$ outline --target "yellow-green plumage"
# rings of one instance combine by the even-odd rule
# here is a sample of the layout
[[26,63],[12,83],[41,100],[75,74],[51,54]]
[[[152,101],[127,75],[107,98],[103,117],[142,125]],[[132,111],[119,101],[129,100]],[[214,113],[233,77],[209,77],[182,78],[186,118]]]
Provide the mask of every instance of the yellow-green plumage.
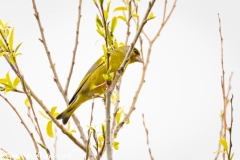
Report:
[[[102,56],[96,61],[86,74],[72,98],[69,102],[69,104],[65,111],[64,111],[55,118],[60,119],[62,119],[63,124],[66,124],[69,119],[73,113],[80,105],[86,101],[91,99],[94,96],[103,95],[106,89],[106,85],[102,85],[106,82],[105,81],[102,75],[107,73],[107,70],[104,56]],[[129,48],[128,46],[124,47],[120,47],[111,51],[109,59],[109,63],[111,68],[110,72],[114,72],[114,76],[115,76],[117,71],[122,63]],[[143,62],[141,58],[140,57],[140,53],[135,47],[130,55],[130,59],[126,66],[124,70],[126,69],[127,65],[136,62]]]

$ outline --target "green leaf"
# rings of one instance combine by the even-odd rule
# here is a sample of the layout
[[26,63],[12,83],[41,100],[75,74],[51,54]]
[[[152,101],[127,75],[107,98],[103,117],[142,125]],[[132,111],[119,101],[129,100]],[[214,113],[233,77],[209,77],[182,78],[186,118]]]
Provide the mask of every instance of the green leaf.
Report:
[[104,1],[105,0],[97,0],[100,2],[98,3],[102,5]]
[[116,121],[118,125],[120,122],[121,117],[122,113],[122,112],[121,108],[117,113],[116,116]]
[[153,12],[151,12],[148,17],[147,20],[150,20],[155,18],[155,15],[154,17]]
[[47,130],[47,135],[52,138],[54,138],[53,128],[52,121],[50,121],[47,123],[46,132]]
[[53,115],[53,117],[57,117],[59,114],[59,112],[55,112]]
[[9,43],[9,48],[11,52],[13,51],[13,47],[14,37],[14,28],[13,28],[10,33],[9,40],[8,45]]
[[19,43],[15,49],[15,52],[17,52],[17,51],[21,45],[22,43],[23,42]]
[[127,8],[123,6],[119,7],[118,7],[114,9],[114,13],[116,11],[123,11],[127,10]]
[[96,24],[99,29],[99,27],[103,28],[103,25],[101,20],[97,14],[96,19]]
[[103,135],[105,136],[106,128],[107,127],[103,124],[102,123],[101,127]]
[[[5,38],[8,37],[9,34],[9,29],[8,28],[7,29],[5,29],[5,34],[4,34]],[[5,24],[6,25],[6,24]],[[6,26],[5,27],[6,27]]]
[[220,143],[223,147],[226,152],[228,152],[228,145],[226,139],[220,139],[219,141]]
[[14,54],[10,54],[9,58],[10,62],[14,65],[16,65],[15,57]]
[[29,99],[27,97],[24,102],[24,104],[28,107],[30,107]]
[[21,78],[17,77],[14,79],[13,86],[16,88],[20,81],[20,79]]
[[6,51],[4,52],[8,51],[7,47],[6,47],[1,38],[0,39],[0,46],[2,47],[3,51]]
[[3,29],[4,27],[4,25],[0,19],[0,25]]
[[47,147],[42,144],[38,142],[37,142],[43,149],[47,150]]
[[11,81],[9,72],[7,72],[6,77],[6,79],[9,85],[12,86],[13,86],[12,82]]
[[51,120],[48,116],[41,111],[39,109],[39,113],[45,118],[49,120]]
[[230,158],[230,160],[232,160],[234,155],[234,154],[233,152]]
[[125,17],[123,16],[117,16],[117,18],[123,20],[125,22],[127,22]]
[[111,0],[107,3],[107,12],[109,13],[111,2]]
[[95,30],[102,36],[105,37],[105,36],[104,32],[100,29]]
[[115,16],[112,18],[111,25],[111,32],[113,33],[117,24],[117,18]]
[[138,14],[132,14],[132,17],[137,18],[138,18]]
[[114,140],[113,145],[114,149],[117,150],[119,149],[119,142],[115,142]]
[[0,57],[7,53],[9,52],[1,52],[0,55]]
[[53,106],[51,109],[51,114],[53,115],[55,112],[57,108],[57,106]]
[[105,9],[104,12],[104,17],[106,21],[108,18],[108,13]]

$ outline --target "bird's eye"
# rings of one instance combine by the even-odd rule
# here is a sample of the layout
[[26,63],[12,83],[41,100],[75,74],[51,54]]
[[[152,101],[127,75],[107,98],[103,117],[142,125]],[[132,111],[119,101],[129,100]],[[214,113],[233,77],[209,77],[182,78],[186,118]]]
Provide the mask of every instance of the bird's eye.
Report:
[[135,48],[134,47],[133,51],[136,55],[140,55],[139,51]]

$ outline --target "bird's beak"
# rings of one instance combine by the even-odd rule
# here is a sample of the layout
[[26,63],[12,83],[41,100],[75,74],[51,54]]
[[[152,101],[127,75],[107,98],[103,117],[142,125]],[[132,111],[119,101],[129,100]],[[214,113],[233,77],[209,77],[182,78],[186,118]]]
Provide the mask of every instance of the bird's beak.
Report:
[[136,56],[136,61],[144,64],[144,63],[140,56]]

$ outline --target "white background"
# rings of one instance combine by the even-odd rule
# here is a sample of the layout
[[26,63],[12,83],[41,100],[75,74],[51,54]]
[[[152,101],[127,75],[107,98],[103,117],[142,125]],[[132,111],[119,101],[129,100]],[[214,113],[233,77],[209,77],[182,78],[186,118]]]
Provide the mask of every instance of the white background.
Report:
[[[236,160],[240,158],[239,148],[240,144],[239,134],[240,116],[240,69],[240,47],[239,43],[240,29],[240,2],[236,0],[231,1],[215,0],[194,0],[190,1],[184,0],[179,0],[172,16],[152,48],[152,53],[143,88],[136,105],[136,109],[131,116],[131,124],[123,127],[117,139],[120,143],[119,150],[114,152],[114,159],[149,159],[144,128],[142,124],[142,113],[146,114],[145,119],[149,134],[150,145],[153,157],[157,159],[180,160],[178,159],[192,160],[213,159],[218,145],[220,126],[219,114],[223,106],[221,86],[221,56],[217,14],[220,13],[222,24],[222,30],[224,41],[225,76],[227,81],[230,73],[234,72],[231,92],[234,96],[233,150]],[[23,41],[20,51],[23,55],[18,57],[18,63],[27,81],[33,90],[48,107],[58,106],[57,112],[65,110],[65,103],[54,82],[52,73],[43,47],[39,40],[40,34],[36,20],[33,14],[32,2],[28,0],[0,0],[1,5],[0,14],[1,20],[5,22],[10,21],[9,25],[15,28],[15,45]],[[49,0],[36,1],[44,29],[48,46],[57,70],[61,84],[65,85],[70,65],[75,38],[75,33],[78,1]],[[92,1],[83,1],[79,43],[74,71],[69,89],[69,99],[88,69],[102,53],[101,45],[103,41],[96,31],[95,20],[97,10]],[[0,146],[14,155],[23,154],[29,159],[37,159],[29,156],[34,156],[35,152],[31,139],[13,111],[4,100],[0,98]],[[127,111],[140,81],[142,65],[138,63],[129,66],[124,76],[121,92],[121,104]],[[58,130],[57,154],[59,154],[59,159],[78,159],[84,159],[85,154]],[[164,1],[157,1],[153,9],[156,18],[148,22],[144,29],[151,39],[156,33],[161,23]],[[34,129],[26,114],[27,110],[24,104],[25,96],[13,92],[4,94],[15,106],[33,133]],[[86,132],[89,123],[91,102],[85,103],[75,112]],[[105,110],[99,98],[95,103],[93,124],[99,131],[100,125],[104,122]],[[44,136],[48,146],[52,153],[54,139],[49,138],[46,134],[45,128],[47,121],[37,112]],[[4,59],[0,57],[0,78],[4,77],[9,70],[12,77],[16,77]],[[123,21],[119,21],[119,25],[116,29],[116,35],[119,41],[125,41],[126,30]],[[139,9],[141,20],[147,6],[147,1],[141,0]],[[116,6],[124,5],[121,1],[113,0],[111,7],[112,11]],[[144,56],[146,56],[148,44],[144,39]],[[134,36],[135,32],[134,23],[132,25],[131,40]],[[34,101],[35,110],[42,110]],[[110,16],[119,15],[121,12],[115,12]],[[168,7],[168,12],[173,1],[170,1]],[[39,138],[35,136],[38,142],[40,142]],[[77,128],[72,125],[73,130]],[[1,156],[5,154],[0,152]]]

